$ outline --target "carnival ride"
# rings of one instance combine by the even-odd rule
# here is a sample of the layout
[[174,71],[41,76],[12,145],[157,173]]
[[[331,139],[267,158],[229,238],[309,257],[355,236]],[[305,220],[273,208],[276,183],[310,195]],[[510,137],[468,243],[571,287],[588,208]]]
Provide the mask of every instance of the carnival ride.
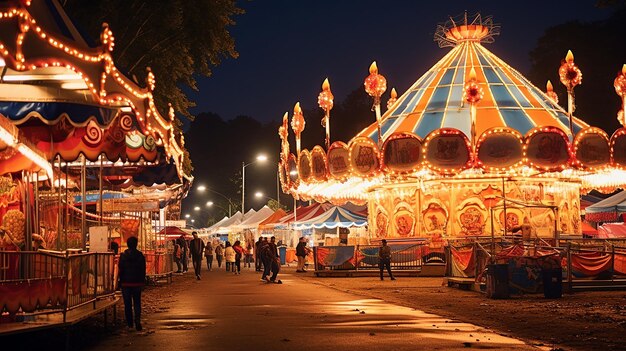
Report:
[[[373,237],[406,240],[427,238],[433,242],[451,238],[502,235],[528,218],[540,237],[553,238],[563,234],[581,236],[580,195],[594,189],[611,192],[626,185],[626,128],[620,128],[611,136],[574,115],[574,88],[582,82],[582,74],[569,51],[559,70],[560,80],[568,92],[567,110],[560,106],[550,81],[545,92],[541,91],[520,73],[485,48],[482,44],[493,42],[500,29],[489,17],[465,15],[438,25],[434,39],[440,46],[453,48],[398,98],[393,90],[385,114],[381,113],[381,97],[388,85],[374,61],[364,84],[366,92],[373,97],[376,122],[363,130],[347,143],[330,140],[330,113],[334,100],[327,80],[317,102],[324,112],[322,123],[326,126],[325,150],[321,145],[301,150],[300,137],[306,124],[299,103],[295,106],[291,124],[296,140],[295,154],[290,150],[288,113],[278,131],[281,141],[279,172],[283,191],[301,199],[342,204],[349,201],[360,204],[367,203],[369,230]],[[626,64],[614,81],[616,91],[626,107]],[[617,116],[624,126],[623,108]]]

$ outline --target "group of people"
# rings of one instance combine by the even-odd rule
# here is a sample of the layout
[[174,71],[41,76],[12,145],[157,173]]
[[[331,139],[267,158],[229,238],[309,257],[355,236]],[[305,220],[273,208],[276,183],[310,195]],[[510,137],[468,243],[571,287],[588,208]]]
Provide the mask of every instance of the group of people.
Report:
[[188,242],[182,235],[177,239],[173,241],[174,246],[173,255],[177,268],[176,273],[184,273],[188,271],[188,260],[191,258],[197,280],[201,280],[201,273],[202,259],[206,259],[207,270],[212,271],[214,258],[217,262],[218,268],[221,268],[224,261],[226,271],[231,271],[235,275],[241,274],[241,263],[244,259],[244,264],[251,268],[252,256],[252,244],[249,244],[244,248],[239,240],[235,241],[232,245],[228,240],[224,243],[211,243],[210,241],[205,244],[195,231],[192,233],[193,239]]
[[255,260],[255,267],[257,272],[262,272],[261,280],[270,283],[275,283],[282,284],[281,280],[277,279],[277,276],[280,271],[281,262],[277,244],[276,243],[276,239],[273,235],[268,242],[267,237],[260,237],[255,244],[256,259]]

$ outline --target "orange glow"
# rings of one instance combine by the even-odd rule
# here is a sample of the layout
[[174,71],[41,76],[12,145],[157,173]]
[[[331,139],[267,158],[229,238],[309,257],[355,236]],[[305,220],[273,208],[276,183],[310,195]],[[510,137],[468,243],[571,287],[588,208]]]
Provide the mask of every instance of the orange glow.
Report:
[[395,89],[396,88],[392,88],[391,94],[391,98],[396,99],[397,97],[397,93]]
[[369,73],[372,74],[376,74],[378,73],[378,69],[377,66],[376,61],[373,61],[371,65],[370,64]]
[[474,68],[475,67],[472,67],[469,74],[469,80],[475,80],[476,78],[476,72]]
[[548,80],[546,86],[546,90],[549,92],[553,91],[553,86],[550,80]]
[[565,59],[567,61],[565,62],[572,63],[574,60],[574,56],[571,50],[568,50],[568,52]]
[[329,90],[330,90],[330,84],[328,78],[326,78],[323,83],[322,86],[322,90],[326,91]]

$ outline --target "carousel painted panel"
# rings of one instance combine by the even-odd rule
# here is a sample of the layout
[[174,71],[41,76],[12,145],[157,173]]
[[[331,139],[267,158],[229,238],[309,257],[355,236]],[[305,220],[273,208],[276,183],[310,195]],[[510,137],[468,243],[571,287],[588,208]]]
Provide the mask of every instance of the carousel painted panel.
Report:
[[470,154],[471,146],[469,141],[465,135],[460,130],[449,128],[441,128],[430,133],[425,139],[424,146],[426,151],[424,156],[428,167],[435,171],[448,174],[457,172],[470,166],[471,162]]
[[393,173],[398,173],[402,174],[416,171],[422,160],[422,155],[421,151],[422,147],[422,143],[418,136],[411,133],[393,133],[385,142],[382,149],[382,168]]
[[493,128],[483,133],[479,139],[477,149],[478,163],[488,169],[495,170],[504,170],[518,166],[522,163],[523,155],[523,144],[522,135],[518,132],[509,128]]
[[369,138],[365,137],[357,137],[350,142],[349,149],[350,170],[352,174],[364,177],[372,176],[378,172],[380,167],[379,152],[377,145]]
[[289,186],[292,187],[297,187],[299,181],[298,164],[296,160],[296,156],[294,154],[290,154],[287,163],[287,170]]
[[574,141],[574,152],[577,160],[582,167],[593,169],[598,168],[606,165],[610,163],[610,152],[608,135],[601,129],[593,127],[587,127],[578,133]]
[[298,174],[301,180],[305,182],[309,181],[312,175],[311,153],[305,149],[300,152],[298,163]]
[[530,131],[526,140],[525,149],[525,157],[532,166],[539,169],[551,171],[564,168],[571,157],[568,139],[568,137],[564,132],[557,128],[551,127],[545,127],[541,128],[536,128]]
[[350,171],[349,154],[348,146],[342,142],[334,142],[330,147],[328,151],[328,165],[329,173],[332,178],[340,180],[344,179],[348,176]]
[[392,213],[390,224],[392,236],[401,238],[414,237],[416,232],[416,217],[415,213],[417,209],[418,191],[415,187],[399,187],[392,191],[393,196],[392,201],[391,213]]
[[468,198],[463,201],[456,207],[457,209],[453,224],[456,236],[478,236],[487,235],[485,230],[489,216],[486,208],[478,196],[474,196]]
[[315,181],[325,181],[327,178],[327,160],[325,152],[320,145],[316,145],[311,152],[312,179]]

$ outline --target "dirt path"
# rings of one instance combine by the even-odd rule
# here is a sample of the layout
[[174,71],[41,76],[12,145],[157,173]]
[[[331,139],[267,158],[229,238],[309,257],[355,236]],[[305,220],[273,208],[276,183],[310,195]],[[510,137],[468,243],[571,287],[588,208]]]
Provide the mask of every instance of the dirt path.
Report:
[[354,293],[362,296],[382,299],[386,301],[440,315],[453,319],[475,324],[497,331],[502,334],[520,338],[533,344],[549,346],[558,345],[554,350],[626,350],[626,291],[580,292],[573,294],[566,294],[560,299],[552,300],[546,299],[541,295],[523,295],[504,300],[487,299],[483,294],[442,286],[442,278],[399,278],[395,281],[386,280],[382,281],[375,277],[355,278],[318,278],[309,273],[300,278],[343,291]]

